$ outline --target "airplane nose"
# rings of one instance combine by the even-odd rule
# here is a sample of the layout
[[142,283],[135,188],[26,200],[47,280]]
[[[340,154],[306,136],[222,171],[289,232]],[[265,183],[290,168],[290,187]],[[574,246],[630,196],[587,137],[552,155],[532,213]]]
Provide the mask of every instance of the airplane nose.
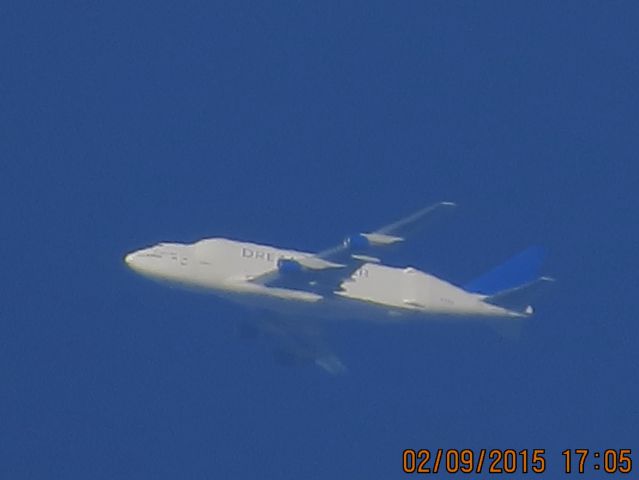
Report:
[[124,262],[129,266],[131,266],[133,262],[135,254],[133,253],[128,253],[124,258]]

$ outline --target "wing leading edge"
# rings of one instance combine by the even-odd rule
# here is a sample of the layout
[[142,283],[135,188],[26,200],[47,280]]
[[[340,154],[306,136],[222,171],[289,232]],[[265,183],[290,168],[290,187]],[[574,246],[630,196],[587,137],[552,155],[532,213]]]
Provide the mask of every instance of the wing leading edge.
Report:
[[285,258],[279,260],[275,269],[253,279],[250,281],[267,286],[300,290],[311,290],[324,295],[339,290],[342,283],[350,278],[364,263],[379,263],[379,258],[367,254],[374,250],[383,248],[405,241],[407,237],[420,229],[444,213],[453,209],[457,205],[452,202],[439,202],[419,210],[408,216],[370,232],[348,236],[342,243],[311,256],[299,259]]

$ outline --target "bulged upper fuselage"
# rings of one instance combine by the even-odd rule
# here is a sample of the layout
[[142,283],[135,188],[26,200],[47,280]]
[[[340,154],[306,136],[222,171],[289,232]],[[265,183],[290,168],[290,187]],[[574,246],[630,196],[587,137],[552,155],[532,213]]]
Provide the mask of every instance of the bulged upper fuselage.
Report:
[[297,260],[314,257],[309,253],[220,238],[202,239],[192,244],[164,243],[130,253],[125,258],[126,264],[137,273],[153,279],[205,290],[241,303],[280,311],[318,315],[329,314],[333,316],[369,318],[428,315],[485,316],[517,317],[523,315],[483,301],[484,296],[466,291],[441,279],[413,268],[397,268],[374,263],[365,263],[331,295],[321,295],[311,291],[265,286],[252,280],[277,269],[277,261],[283,258]]

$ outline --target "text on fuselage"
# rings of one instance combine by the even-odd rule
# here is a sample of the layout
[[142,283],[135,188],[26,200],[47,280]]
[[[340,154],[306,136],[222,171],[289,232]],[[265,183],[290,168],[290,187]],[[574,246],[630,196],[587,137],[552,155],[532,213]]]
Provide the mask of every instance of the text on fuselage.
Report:
[[[244,258],[248,258],[258,260],[262,260],[270,263],[274,263],[281,258],[287,258],[286,256],[280,253],[276,253],[271,251],[242,247],[241,256]],[[352,278],[368,277],[369,273],[367,269],[361,268],[352,274]]]
[[276,254],[270,251],[260,250],[243,247],[241,256],[244,258],[252,258],[258,260],[263,260],[269,262],[274,262],[279,259],[285,256],[281,254]]

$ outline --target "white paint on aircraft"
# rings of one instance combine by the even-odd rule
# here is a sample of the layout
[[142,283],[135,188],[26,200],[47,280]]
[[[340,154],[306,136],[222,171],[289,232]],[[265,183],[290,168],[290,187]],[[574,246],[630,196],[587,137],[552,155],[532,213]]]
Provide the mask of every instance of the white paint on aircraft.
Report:
[[[400,268],[384,265],[377,256],[369,255],[371,249],[382,249],[405,241],[408,231],[435,214],[449,210],[456,205],[450,202],[440,202],[377,230],[348,237],[342,244],[316,254],[255,243],[221,238],[206,238],[191,244],[175,243],[161,243],[125,255],[125,262],[134,271],[146,277],[208,292],[241,304],[273,312],[294,319],[281,324],[270,323],[269,330],[279,332],[295,324],[303,325],[306,318],[339,320],[347,318],[395,322],[401,319],[435,319],[500,317],[506,321],[531,315],[534,309],[527,303],[529,295],[551,280],[547,277],[534,278],[541,255],[540,249],[533,247],[510,260],[510,267],[521,268],[520,276],[501,278],[499,267],[467,285],[470,291],[412,267]],[[339,359],[325,348],[305,340],[288,346],[296,355],[313,359],[316,365],[332,373],[339,373],[344,368]]]

